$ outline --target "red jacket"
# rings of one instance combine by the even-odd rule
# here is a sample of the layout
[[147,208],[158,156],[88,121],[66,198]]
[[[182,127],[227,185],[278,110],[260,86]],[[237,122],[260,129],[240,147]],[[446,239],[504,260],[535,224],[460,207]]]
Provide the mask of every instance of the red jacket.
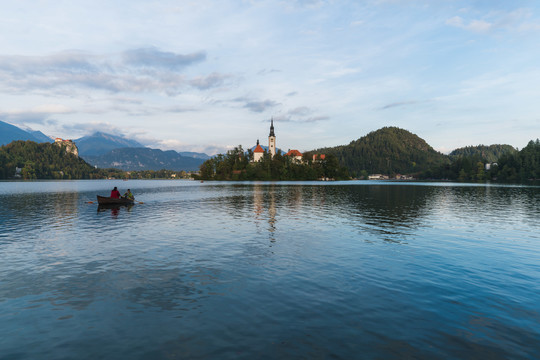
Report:
[[120,192],[117,190],[112,190],[111,193],[110,197],[112,198],[119,199],[121,196]]

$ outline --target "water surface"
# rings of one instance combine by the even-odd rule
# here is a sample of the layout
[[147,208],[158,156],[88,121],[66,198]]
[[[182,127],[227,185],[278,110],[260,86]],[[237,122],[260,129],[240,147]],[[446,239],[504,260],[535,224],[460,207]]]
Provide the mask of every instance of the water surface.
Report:
[[[177,359],[296,358],[535,359],[540,355],[540,187],[455,184],[370,182],[241,183],[178,181],[130,181],[0,182],[0,359]],[[107,195],[113,186],[134,191],[137,204],[131,207],[97,209],[95,195]]]

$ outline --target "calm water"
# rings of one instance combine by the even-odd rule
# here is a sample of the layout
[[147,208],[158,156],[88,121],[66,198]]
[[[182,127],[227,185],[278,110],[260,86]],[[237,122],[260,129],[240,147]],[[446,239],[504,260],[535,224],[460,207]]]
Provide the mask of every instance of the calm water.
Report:
[[[370,182],[316,183],[206,183],[178,181],[151,181],[0,182],[0,359],[281,359],[285,358],[344,359],[534,359],[540,357],[540,187],[439,184],[405,184]],[[139,203],[130,208],[98,209],[95,194],[107,195],[113,186],[130,187]]]

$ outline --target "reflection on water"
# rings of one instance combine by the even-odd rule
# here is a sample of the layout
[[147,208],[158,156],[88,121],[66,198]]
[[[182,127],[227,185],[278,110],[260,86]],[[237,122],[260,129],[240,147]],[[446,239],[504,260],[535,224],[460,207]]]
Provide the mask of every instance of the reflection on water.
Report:
[[121,209],[123,209],[126,211],[130,212],[134,204],[127,204],[125,205],[98,205],[97,210],[98,213],[102,212],[106,212],[110,213],[113,218],[117,218],[119,214]]
[[129,181],[129,186],[142,205],[104,208],[88,202],[118,184],[98,182],[73,182],[0,183],[0,353],[4,358],[130,358],[359,358],[534,358],[540,351],[540,243],[540,188],[530,187],[353,182],[335,183],[226,183],[174,181]]

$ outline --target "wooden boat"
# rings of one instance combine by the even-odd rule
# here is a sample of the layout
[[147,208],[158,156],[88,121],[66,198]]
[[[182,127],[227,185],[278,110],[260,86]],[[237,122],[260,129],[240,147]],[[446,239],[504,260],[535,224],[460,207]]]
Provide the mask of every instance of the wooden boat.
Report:
[[134,204],[134,200],[125,198],[120,198],[118,199],[109,197],[105,197],[97,195],[97,200],[99,205],[130,205]]

